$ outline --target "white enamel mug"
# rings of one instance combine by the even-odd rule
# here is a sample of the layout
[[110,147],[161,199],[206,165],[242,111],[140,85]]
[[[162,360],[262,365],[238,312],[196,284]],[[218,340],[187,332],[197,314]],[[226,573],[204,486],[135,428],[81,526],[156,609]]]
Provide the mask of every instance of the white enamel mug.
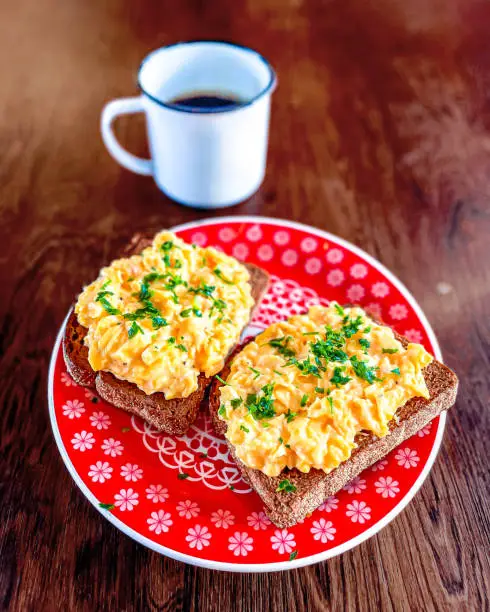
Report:
[[[104,107],[101,118],[101,129],[103,140],[110,153],[122,166],[136,173],[153,176],[157,185],[166,195],[183,204],[203,208],[219,208],[239,203],[253,194],[260,187],[265,174],[271,94],[275,90],[276,76],[270,64],[258,53],[248,48],[225,42],[197,41],[177,44],[155,50],[147,56],[140,67],[138,83],[142,92],[140,96],[113,100]],[[118,115],[145,112],[151,159],[143,159],[128,152],[117,142],[111,127],[112,122]],[[237,98],[239,102],[233,106],[191,109],[168,102],[197,92],[215,92]]]

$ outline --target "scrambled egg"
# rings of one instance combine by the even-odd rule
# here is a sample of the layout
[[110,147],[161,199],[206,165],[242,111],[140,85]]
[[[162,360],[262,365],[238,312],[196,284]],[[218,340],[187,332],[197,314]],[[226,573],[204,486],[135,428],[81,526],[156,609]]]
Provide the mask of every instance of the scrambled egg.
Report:
[[89,330],[85,339],[90,365],[95,371],[104,370],[135,384],[146,393],[163,392],[167,399],[188,397],[198,387],[197,379],[200,373],[211,376],[222,370],[227,353],[238,341],[243,328],[248,322],[253,302],[247,269],[236,260],[212,248],[200,248],[186,243],[170,232],[162,232],[154,238],[153,244],[139,255],[117,260],[101,271],[98,279],[84,289],[77,302],[75,309],[79,322]]
[[360,307],[344,308],[333,302],[328,307],[314,306],[309,312],[272,325],[252,342],[233,360],[225,385],[220,387],[221,401],[219,416],[228,424],[226,436],[236,449],[236,454],[245,465],[262,471],[269,476],[278,476],[285,467],[307,472],[314,467],[328,473],[349,457],[356,446],[355,437],[360,431],[368,431],[381,438],[389,432],[388,425],[399,407],[415,396],[430,398],[422,371],[434,358],[420,345],[411,343],[406,348],[395,338],[391,328],[374,323]]

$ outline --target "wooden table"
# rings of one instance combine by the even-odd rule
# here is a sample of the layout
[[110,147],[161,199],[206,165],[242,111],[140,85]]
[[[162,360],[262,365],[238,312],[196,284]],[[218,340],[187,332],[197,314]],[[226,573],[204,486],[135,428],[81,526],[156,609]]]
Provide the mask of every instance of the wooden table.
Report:
[[[488,452],[490,376],[490,102],[490,5],[482,0],[340,1],[250,0],[246,2],[152,1],[14,0],[0,6],[0,206],[1,282],[0,389],[1,407],[0,599],[2,608],[14,610],[327,610],[489,610],[489,573]],[[106,153],[99,135],[99,113],[108,98],[134,94],[136,69],[148,50],[174,41],[197,38],[229,39],[261,50],[277,69],[280,85],[274,96],[267,180],[257,195],[228,212],[232,214],[261,214],[299,220],[338,234],[374,254],[408,285],[423,307],[438,334],[447,362],[462,378],[458,402],[449,419],[440,455],[429,477],[410,506],[381,533],[343,556],[304,569],[267,575],[234,575],[186,566],[144,549],[104,521],[75,487],[60,458],[50,428],[46,403],[47,364],[57,330],[74,296],[137,230],[153,230],[208,215],[167,201],[150,180],[122,170]],[[142,119],[118,122],[118,136],[134,153],[146,153]]]

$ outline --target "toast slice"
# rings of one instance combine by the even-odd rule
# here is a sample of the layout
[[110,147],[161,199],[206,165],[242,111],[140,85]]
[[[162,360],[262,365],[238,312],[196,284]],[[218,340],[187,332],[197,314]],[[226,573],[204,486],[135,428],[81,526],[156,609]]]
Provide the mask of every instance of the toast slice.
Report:
[[[139,416],[159,430],[171,434],[182,435],[195,420],[200,404],[211,381],[202,373],[198,379],[198,389],[186,398],[166,399],[163,393],[155,393],[148,395],[138,388],[135,384],[119,379],[110,373],[102,371],[96,372],[92,369],[88,360],[88,350],[83,341],[88,330],[80,324],[74,311],[72,311],[67,322],[62,344],[65,363],[69,372],[76,383],[85,387],[95,388],[103,399],[117,407]],[[244,263],[250,274],[251,293],[256,306],[267,289],[269,276],[264,270],[252,264]],[[127,257],[139,253],[153,242],[148,236],[136,234],[120,256]]]
[[[420,397],[412,398],[404,406],[400,407],[389,425],[390,432],[384,437],[378,438],[370,432],[360,432],[355,439],[357,446],[348,459],[328,474],[314,468],[308,473],[303,473],[295,469],[284,471],[277,477],[270,477],[258,470],[247,467],[238,459],[231,444],[227,441],[230,452],[241,471],[242,476],[259,495],[264,502],[266,514],[274,524],[281,528],[292,526],[305,517],[364,470],[381,459],[402,442],[416,433],[444,410],[449,409],[455,402],[458,385],[458,380],[455,374],[443,364],[435,360],[424,369],[423,373],[430,395],[430,400]],[[220,403],[219,389],[222,384],[214,378],[210,391],[210,409],[216,431],[223,436],[228,425],[217,416]],[[277,490],[279,483],[286,476],[297,489],[293,494]],[[225,380],[229,373],[231,361],[244,345],[230,356],[221,375]],[[408,345],[408,340],[395,332],[395,336],[404,346]]]

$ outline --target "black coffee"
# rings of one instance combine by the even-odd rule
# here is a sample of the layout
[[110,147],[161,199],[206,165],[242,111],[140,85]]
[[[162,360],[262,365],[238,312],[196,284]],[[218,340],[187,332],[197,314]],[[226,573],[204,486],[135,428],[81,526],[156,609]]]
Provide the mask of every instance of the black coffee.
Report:
[[169,104],[185,108],[186,110],[193,111],[198,111],[203,109],[208,110],[223,110],[223,109],[241,105],[244,102],[236,96],[217,93],[196,92],[174,98],[168,102]]

